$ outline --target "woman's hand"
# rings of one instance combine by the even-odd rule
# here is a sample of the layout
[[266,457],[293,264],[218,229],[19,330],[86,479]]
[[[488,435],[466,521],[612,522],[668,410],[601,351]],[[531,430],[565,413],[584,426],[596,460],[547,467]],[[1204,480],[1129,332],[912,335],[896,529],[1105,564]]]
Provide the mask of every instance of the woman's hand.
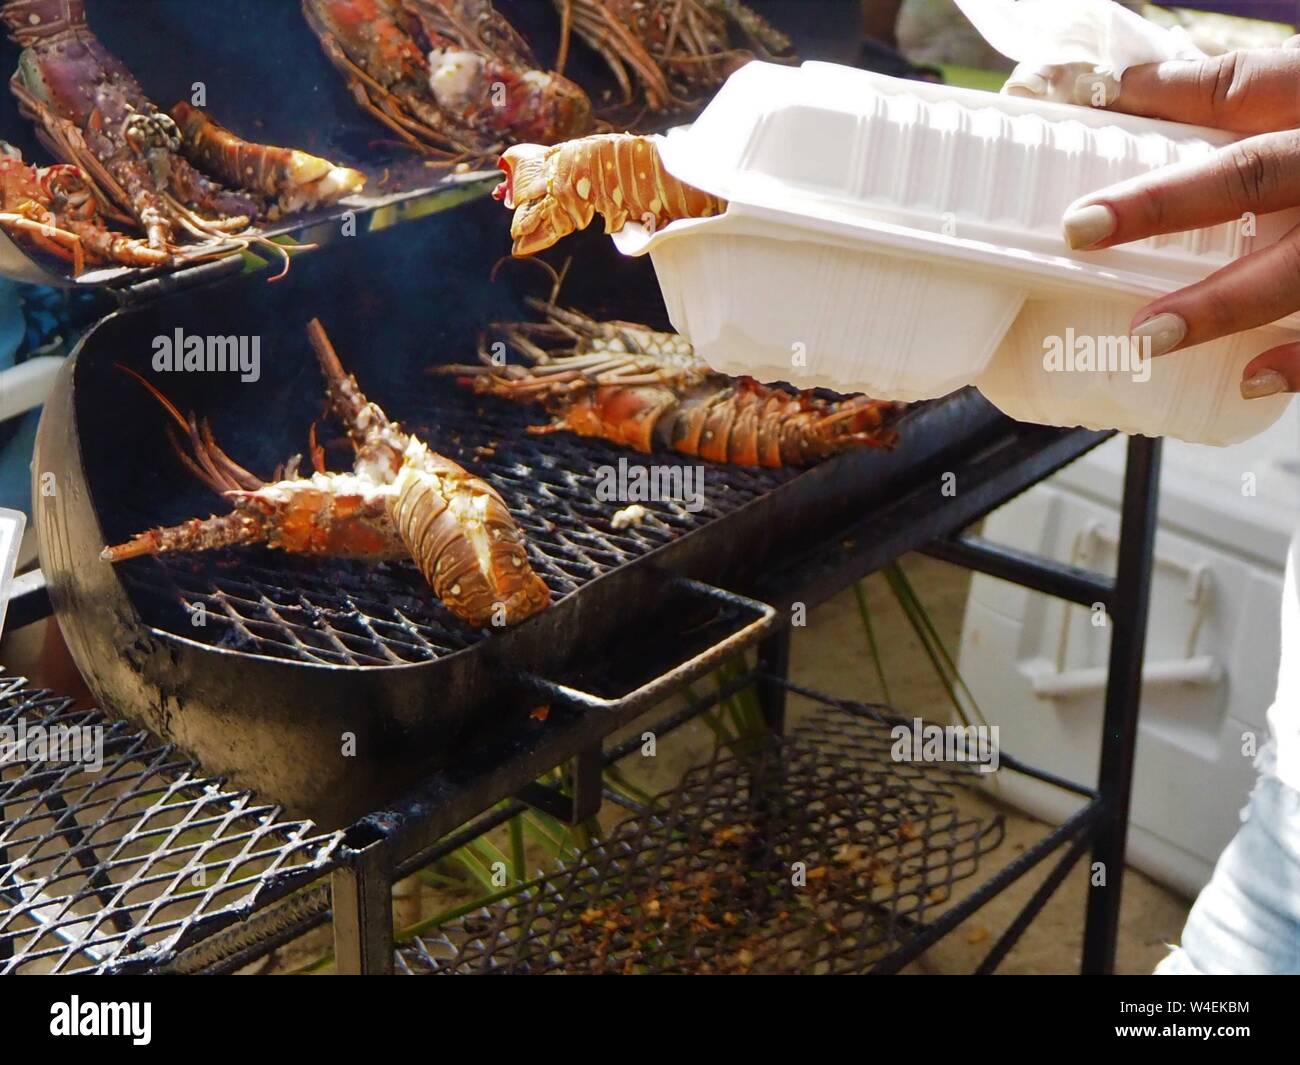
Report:
[[[1123,76],[1116,99],[1113,82],[1092,92],[1083,78],[1075,91],[1081,103],[1109,98],[1107,109],[1255,134],[1223,149],[1206,160],[1159,170],[1080,199],[1067,210],[1063,222],[1067,241],[1073,249],[1101,249],[1157,235],[1220,224],[1300,205],[1300,85],[1300,37],[1279,50],[1238,52],[1202,61],[1177,61],[1130,68]],[[1133,334],[1151,337],[1152,355],[1159,355],[1266,324],[1300,310],[1300,226],[1275,244],[1239,259],[1197,283],[1153,301],[1134,316]],[[1247,366],[1240,388],[1246,399],[1300,390],[1300,342],[1265,350]]]

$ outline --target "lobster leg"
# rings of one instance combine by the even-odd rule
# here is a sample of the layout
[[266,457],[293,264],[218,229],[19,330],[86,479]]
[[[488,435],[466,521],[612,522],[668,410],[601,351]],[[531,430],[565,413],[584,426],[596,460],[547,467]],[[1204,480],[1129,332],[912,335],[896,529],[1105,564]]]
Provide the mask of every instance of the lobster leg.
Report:
[[706,7],[719,13],[738,26],[750,43],[760,48],[768,59],[787,58],[793,54],[793,43],[787,35],[773,26],[754,10],[739,0],[700,0]]
[[141,268],[161,267],[171,262],[173,258],[167,251],[151,247],[142,241],[113,232],[99,225],[74,219],[63,222],[68,231],[78,239],[78,247],[83,246],[94,257],[103,261]]
[[658,63],[626,25],[607,9],[602,0],[575,0],[573,15],[573,28],[605,61],[624,93],[623,104],[631,104],[635,94],[628,75],[629,66],[642,83],[649,107],[653,110],[666,110],[677,102]]
[[79,276],[84,270],[85,263],[82,242],[76,233],[56,227],[50,223],[34,221],[23,215],[5,212],[0,214],[0,228],[27,234],[41,248],[60,258],[73,263],[74,276]]
[[120,545],[105,547],[100,556],[104,561],[116,563],[139,557],[177,552],[199,552],[233,546],[243,546],[268,542],[269,530],[258,514],[238,510],[229,514],[201,519],[193,519],[176,526],[156,528],[141,534]]

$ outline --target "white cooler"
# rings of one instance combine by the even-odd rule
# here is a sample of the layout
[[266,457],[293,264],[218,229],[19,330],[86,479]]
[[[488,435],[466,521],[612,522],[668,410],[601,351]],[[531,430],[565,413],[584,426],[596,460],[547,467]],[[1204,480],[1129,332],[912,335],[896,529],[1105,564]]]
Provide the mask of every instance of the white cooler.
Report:
[[[1207,881],[1216,858],[1235,831],[1254,778],[1251,756],[1243,754],[1243,734],[1253,733],[1261,745],[1267,736],[1265,714],[1273,698],[1279,655],[1279,615],[1286,546],[1300,522],[1300,408],[1293,407],[1263,435],[1223,449],[1166,440],[1128,855],[1130,863],[1179,891],[1192,895]],[[989,722],[1001,726],[1001,743],[1006,752],[1089,785],[1096,780],[1110,629],[1093,625],[1092,612],[988,577],[975,576],[963,626],[959,667]],[[1113,575],[1126,444],[1122,437],[1108,443],[989,517],[983,532],[988,539]],[[999,793],[1010,803],[1053,822],[1079,807],[1079,800],[1037,781],[999,773]]]

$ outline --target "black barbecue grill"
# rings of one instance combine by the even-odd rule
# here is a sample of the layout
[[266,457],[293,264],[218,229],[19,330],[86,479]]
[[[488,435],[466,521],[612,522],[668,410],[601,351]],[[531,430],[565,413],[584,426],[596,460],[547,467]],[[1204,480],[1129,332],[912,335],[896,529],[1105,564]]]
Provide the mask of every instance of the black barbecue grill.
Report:
[[[204,771],[289,809],[266,823],[306,816],[348,832],[323,834],[302,875],[283,875],[226,907],[193,907],[169,926],[109,902],[105,883],[79,882],[70,900],[19,875],[29,845],[49,855],[65,840],[84,867],[97,861],[95,841],[13,830],[14,787],[0,794],[0,897],[26,922],[51,895],[65,911],[55,922],[67,968],[223,970],[333,915],[341,968],[384,969],[393,966],[387,899],[391,883],[443,853],[448,835],[510,795],[574,821],[598,807],[602,741],[654,703],[764,636],[756,684],[773,732],[782,730],[788,606],[815,602],[917,547],[1078,602],[1105,602],[1115,620],[1102,796],[1022,867],[1091,832],[1105,861],[1122,854],[1150,545],[1154,447],[1134,445],[1118,584],[951,535],[1102,440],[1103,434],[1015,426],[971,390],[908,411],[897,450],[849,452],[802,473],[705,467],[705,507],[696,513],[673,501],[646,501],[643,523],[615,530],[616,505],[597,500],[594,471],[618,463],[694,464],[678,455],[639,456],[597,441],[526,433],[545,416],[472,394],[424,371],[432,364],[468,361],[486,322],[530,318],[523,296],[548,294],[549,278],[531,265],[506,265],[487,283],[509,246],[505,211],[486,199],[489,183],[424,188],[410,158],[386,157],[381,131],[356,109],[289,0],[208,5],[152,0],[148,20],[103,17],[128,0],[96,0],[95,26],[162,104],[187,93],[195,54],[210,64],[209,107],[230,126],[388,173],[395,202],[365,205],[356,238],[340,235],[338,211],[292,232],[329,246],[295,258],[290,277],[274,286],[232,261],[117,284],[118,311],[92,329],[66,364],[44,414],[33,467],[44,579],[74,659],[103,707],[197,758]],[[321,316],[347,368],[390,416],[498,487],[526,535],[531,561],[556,598],[550,609],[507,632],[476,632],[446,613],[411,566],[294,559],[262,550],[138,560],[115,568],[98,560],[100,548],[148,528],[224,509],[169,451],[164,413],[117,364],[143,371],[181,408],[209,418],[217,441],[239,462],[262,476],[305,446],[314,420],[337,443],[302,327]],[[596,231],[564,246],[574,259],[558,299],[591,315],[668,326],[648,262],[622,259]],[[149,369],[155,336],[259,336],[261,378],[245,384],[234,374],[158,374]],[[1095,893],[1087,965],[1104,969],[1113,951],[1117,890]],[[96,955],[72,924],[99,904],[115,931]],[[63,801],[50,782],[23,776],[20,790],[33,812]],[[501,3],[523,26],[552,24],[549,0]],[[10,625],[39,616],[40,578],[10,612]],[[571,785],[563,794],[534,782],[572,759]],[[27,949],[0,911],[0,956]],[[942,474],[956,473],[961,492],[942,495]],[[910,942],[919,950],[935,927],[918,925]],[[801,23],[787,3],[777,20],[795,30]],[[345,450],[330,446],[330,467],[345,468]],[[199,770],[179,756],[173,770],[188,778]],[[828,2],[818,7],[851,14],[856,4]],[[242,921],[221,943],[203,937]],[[340,756],[345,736],[354,740],[356,757]]]
[[[664,578],[728,581],[759,572],[789,539],[833,527],[886,490],[895,470],[938,461],[955,431],[968,441],[1000,424],[996,413],[973,393],[916,409],[903,419],[898,452],[851,452],[803,473],[705,465],[702,510],[671,500],[646,501],[643,523],[616,531],[611,520],[624,504],[597,499],[598,472],[621,462],[686,465],[682,455],[639,456],[602,442],[526,432],[546,415],[474,394],[427,372],[429,364],[469,358],[487,320],[528,316],[519,284],[483,285],[505,240],[497,205],[481,200],[358,243],[352,254],[304,258],[287,280],[270,286],[254,274],[216,290],[202,286],[116,314],[91,331],[65,369],[41,432],[34,469],[63,487],[40,508],[44,565],[72,652],[101,702],[177,741],[214,769],[316,818],[339,824],[390,796],[357,784],[367,772],[390,789],[408,782],[448,745],[469,713],[516,687],[542,690],[548,673],[598,656],[603,642],[691,599],[717,610],[721,594]],[[209,416],[217,440],[239,463],[264,474],[305,446],[309,427],[321,414],[324,388],[302,332],[305,320],[318,313],[331,329],[342,357],[370,396],[426,442],[497,486],[527,537],[531,560],[556,597],[551,609],[508,632],[476,632],[449,614],[430,594],[414,566],[294,559],[260,549],[139,560],[114,568],[98,559],[99,548],[151,527],[223,510],[224,503],[194,479],[166,445],[167,415],[118,364],[146,373],[179,407]],[[261,337],[261,379],[243,383],[235,373],[162,374],[151,371],[154,337],[187,334]],[[597,314],[626,292],[654,293],[647,263],[619,263],[605,242],[592,233],[566,278],[564,296]],[[771,621],[770,607],[724,602],[751,636]],[[357,759],[341,760],[337,737],[345,731],[361,736]],[[429,297],[433,272],[440,292],[458,292],[458,301]],[[645,308],[641,319],[661,320],[663,311]],[[436,267],[418,264],[436,248]],[[65,411],[73,433],[52,413]]]

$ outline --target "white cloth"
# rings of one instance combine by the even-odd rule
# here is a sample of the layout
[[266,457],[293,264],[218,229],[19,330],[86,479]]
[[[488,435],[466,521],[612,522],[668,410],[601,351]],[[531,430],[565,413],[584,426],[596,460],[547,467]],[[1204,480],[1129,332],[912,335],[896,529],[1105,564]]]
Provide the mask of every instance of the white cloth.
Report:
[[1206,57],[1181,27],[1163,28],[1110,0],[955,0],[958,6],[991,46],[1018,63],[1002,92],[1043,97],[1060,102],[1077,103],[1076,82],[1081,74],[1099,75],[1119,81],[1130,66],[1176,59],[1196,59]]
[[1283,595],[1281,626],[1281,659],[1276,697],[1267,717],[1277,748],[1275,773],[1292,790],[1300,792],[1300,532],[1290,545]]

